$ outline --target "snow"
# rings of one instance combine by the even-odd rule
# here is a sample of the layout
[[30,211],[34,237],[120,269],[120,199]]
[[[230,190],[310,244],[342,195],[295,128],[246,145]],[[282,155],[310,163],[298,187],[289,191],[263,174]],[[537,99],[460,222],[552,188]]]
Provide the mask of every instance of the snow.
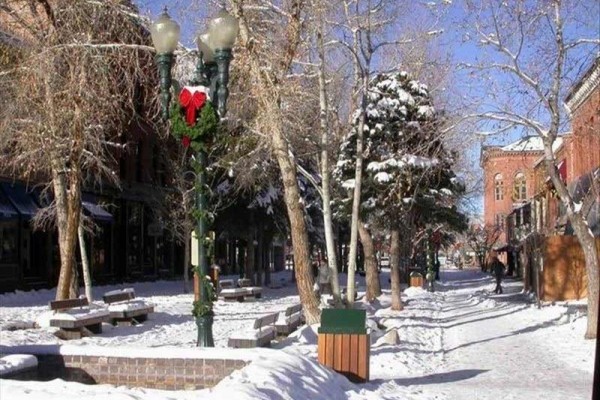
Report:
[[123,288],[125,289],[120,289],[108,291],[109,292],[104,293],[104,296],[110,296],[117,295],[125,293],[135,293],[135,290],[132,288]]
[[[8,346],[0,346],[0,351],[4,353],[25,353],[29,352],[42,355],[62,354],[76,356],[94,356],[134,358],[173,358],[190,359],[197,358],[254,361],[264,349],[245,349],[219,348],[208,348],[165,346],[126,347],[126,352],[124,347],[112,347],[89,344],[82,345],[64,344],[64,342],[60,344],[28,344]],[[69,341],[70,344],[75,341]]]
[[81,309],[71,309],[60,312],[53,313],[51,319],[67,321],[74,321],[87,319],[95,317],[104,317],[110,315],[109,311],[105,309],[97,309],[93,310],[85,308]]
[[417,112],[418,116],[421,117],[430,118],[434,116],[435,111],[434,107],[430,106],[419,106]]
[[230,338],[241,339],[257,339],[269,336],[274,336],[276,333],[276,328],[273,326],[268,326],[258,330],[252,329],[248,329],[234,333]]
[[[520,139],[517,141],[505,146],[500,149],[506,151],[544,151],[544,146],[542,137],[538,136],[527,136],[527,137]],[[552,146],[553,152],[555,152],[562,146],[563,142],[563,137],[557,137]]]
[[31,368],[36,367],[38,363],[36,357],[32,355],[13,354],[11,355],[7,355],[0,358],[0,376],[15,373],[22,370]]
[[[537,308],[518,280],[506,279],[503,295],[493,295],[494,283],[492,277],[475,270],[443,269],[434,294],[419,288],[407,288],[403,294],[404,310],[392,312],[387,270],[381,272],[384,294],[371,304],[363,302],[364,278],[358,277],[359,299],[357,306],[366,309],[372,337],[369,384],[354,384],[316,361],[317,326],[303,326],[287,338],[274,342],[271,349],[226,349],[227,339],[235,333],[247,330],[256,317],[284,309],[300,302],[289,272],[273,275],[274,282],[283,279],[286,285],[279,289],[263,288],[263,298],[253,302],[235,303],[215,302],[214,349],[195,348],[196,328],[191,315],[192,294],[183,294],[181,281],[132,283],[138,298],[155,304],[155,312],[139,326],[113,328],[105,324],[103,334],[65,342],[52,335],[54,328],[31,328],[0,331],[0,353],[25,353],[29,346],[67,354],[137,356],[238,358],[250,361],[249,365],[233,373],[213,388],[194,391],[168,391],[107,385],[87,385],[59,380],[48,382],[1,380],[0,398],[13,400],[32,399],[56,400],[143,399],[157,400],[176,399],[301,399],[332,400],[423,399],[484,400],[533,398],[554,400],[591,398],[595,342],[583,340],[587,320],[581,311],[573,312],[573,303],[579,311],[584,302],[562,302]],[[0,295],[0,324],[4,325],[11,321],[33,321],[47,310],[47,303],[55,296],[51,289]],[[100,294],[119,287],[112,286],[93,289]],[[388,344],[395,330],[399,339],[397,344]],[[345,273],[339,277],[345,282]]]
[[405,155],[402,159],[403,162],[409,165],[422,168],[430,168],[438,164],[440,162],[436,159],[413,155]]
[[345,189],[349,190],[350,189],[354,189],[355,185],[355,179],[348,179],[342,183],[342,187]]
[[380,183],[386,183],[392,180],[392,176],[386,172],[381,171],[383,172],[378,172],[374,177],[373,179],[377,182]]
[[515,142],[505,146],[500,149],[506,151],[543,151],[543,142],[541,137],[537,136],[530,136],[521,139]]
[[132,301],[115,303],[109,305],[108,310],[110,312],[128,312],[145,309],[149,307],[154,306],[142,300],[130,300]]

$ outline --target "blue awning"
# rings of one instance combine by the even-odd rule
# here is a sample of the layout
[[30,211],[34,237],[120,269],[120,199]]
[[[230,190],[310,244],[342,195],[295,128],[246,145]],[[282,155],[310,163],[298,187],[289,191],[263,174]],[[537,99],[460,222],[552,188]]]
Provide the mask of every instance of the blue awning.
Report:
[[1,187],[13,206],[15,207],[21,216],[27,219],[31,219],[37,212],[39,208],[30,193],[24,185],[17,183],[2,182]]
[[4,220],[17,219],[19,215],[16,209],[12,205],[8,199],[0,191],[0,220]]
[[94,196],[86,194],[82,194],[82,205],[86,213],[93,219],[103,222],[113,222],[113,215],[108,212],[101,206],[97,204],[97,201]]

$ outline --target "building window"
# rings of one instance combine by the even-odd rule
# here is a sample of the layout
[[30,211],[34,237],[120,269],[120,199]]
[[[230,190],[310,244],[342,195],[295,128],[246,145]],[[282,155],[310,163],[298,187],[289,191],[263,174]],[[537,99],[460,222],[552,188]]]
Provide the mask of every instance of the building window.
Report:
[[513,188],[513,201],[523,201],[527,200],[526,178],[524,174],[519,172],[515,176]]
[[501,174],[496,174],[494,178],[494,186],[495,200],[500,201],[498,200],[503,200],[504,189],[503,188],[503,178]]
[[143,222],[143,205],[139,203],[134,203],[132,202],[127,205],[127,259],[128,269],[130,273],[132,272],[141,274],[142,262],[142,250],[143,242],[142,244]]
[[495,219],[495,223],[497,227],[502,229],[504,228],[506,216],[503,214],[496,214]]
[[0,264],[16,264],[18,261],[18,221],[0,221]]

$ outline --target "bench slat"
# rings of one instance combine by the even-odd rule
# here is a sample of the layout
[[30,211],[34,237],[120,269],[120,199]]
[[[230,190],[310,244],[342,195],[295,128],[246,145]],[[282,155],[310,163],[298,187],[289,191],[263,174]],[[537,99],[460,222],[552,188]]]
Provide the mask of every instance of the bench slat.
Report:
[[285,312],[285,316],[290,316],[294,314],[302,311],[302,304],[296,304],[298,305],[291,306],[286,308]]
[[238,287],[247,287],[251,286],[251,282],[250,279],[246,278],[240,278],[242,279],[238,279],[237,283]]
[[259,331],[262,327],[274,324],[277,320],[279,315],[279,313],[273,313],[256,319],[254,323],[254,329],[259,329]]
[[131,300],[135,298],[135,293],[130,291],[125,292],[106,295],[106,293],[103,297],[103,301],[108,304],[118,302]]
[[232,288],[234,287],[233,280],[222,280],[218,282],[220,283],[219,284],[220,288]]
[[60,300],[50,301],[50,310],[57,310],[73,308],[78,307],[88,306],[88,299],[84,297],[83,298]]

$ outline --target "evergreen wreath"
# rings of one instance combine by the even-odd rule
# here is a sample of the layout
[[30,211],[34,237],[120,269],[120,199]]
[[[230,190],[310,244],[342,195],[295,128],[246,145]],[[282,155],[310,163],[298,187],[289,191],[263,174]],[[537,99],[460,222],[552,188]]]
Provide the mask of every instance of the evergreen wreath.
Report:
[[170,122],[171,124],[171,133],[176,139],[181,140],[183,145],[187,148],[191,146],[193,150],[198,151],[203,149],[205,144],[211,140],[215,135],[218,127],[219,119],[217,112],[215,108],[210,101],[206,101],[201,109],[195,124],[191,126],[186,122],[184,110],[179,104],[174,105],[171,110]]

